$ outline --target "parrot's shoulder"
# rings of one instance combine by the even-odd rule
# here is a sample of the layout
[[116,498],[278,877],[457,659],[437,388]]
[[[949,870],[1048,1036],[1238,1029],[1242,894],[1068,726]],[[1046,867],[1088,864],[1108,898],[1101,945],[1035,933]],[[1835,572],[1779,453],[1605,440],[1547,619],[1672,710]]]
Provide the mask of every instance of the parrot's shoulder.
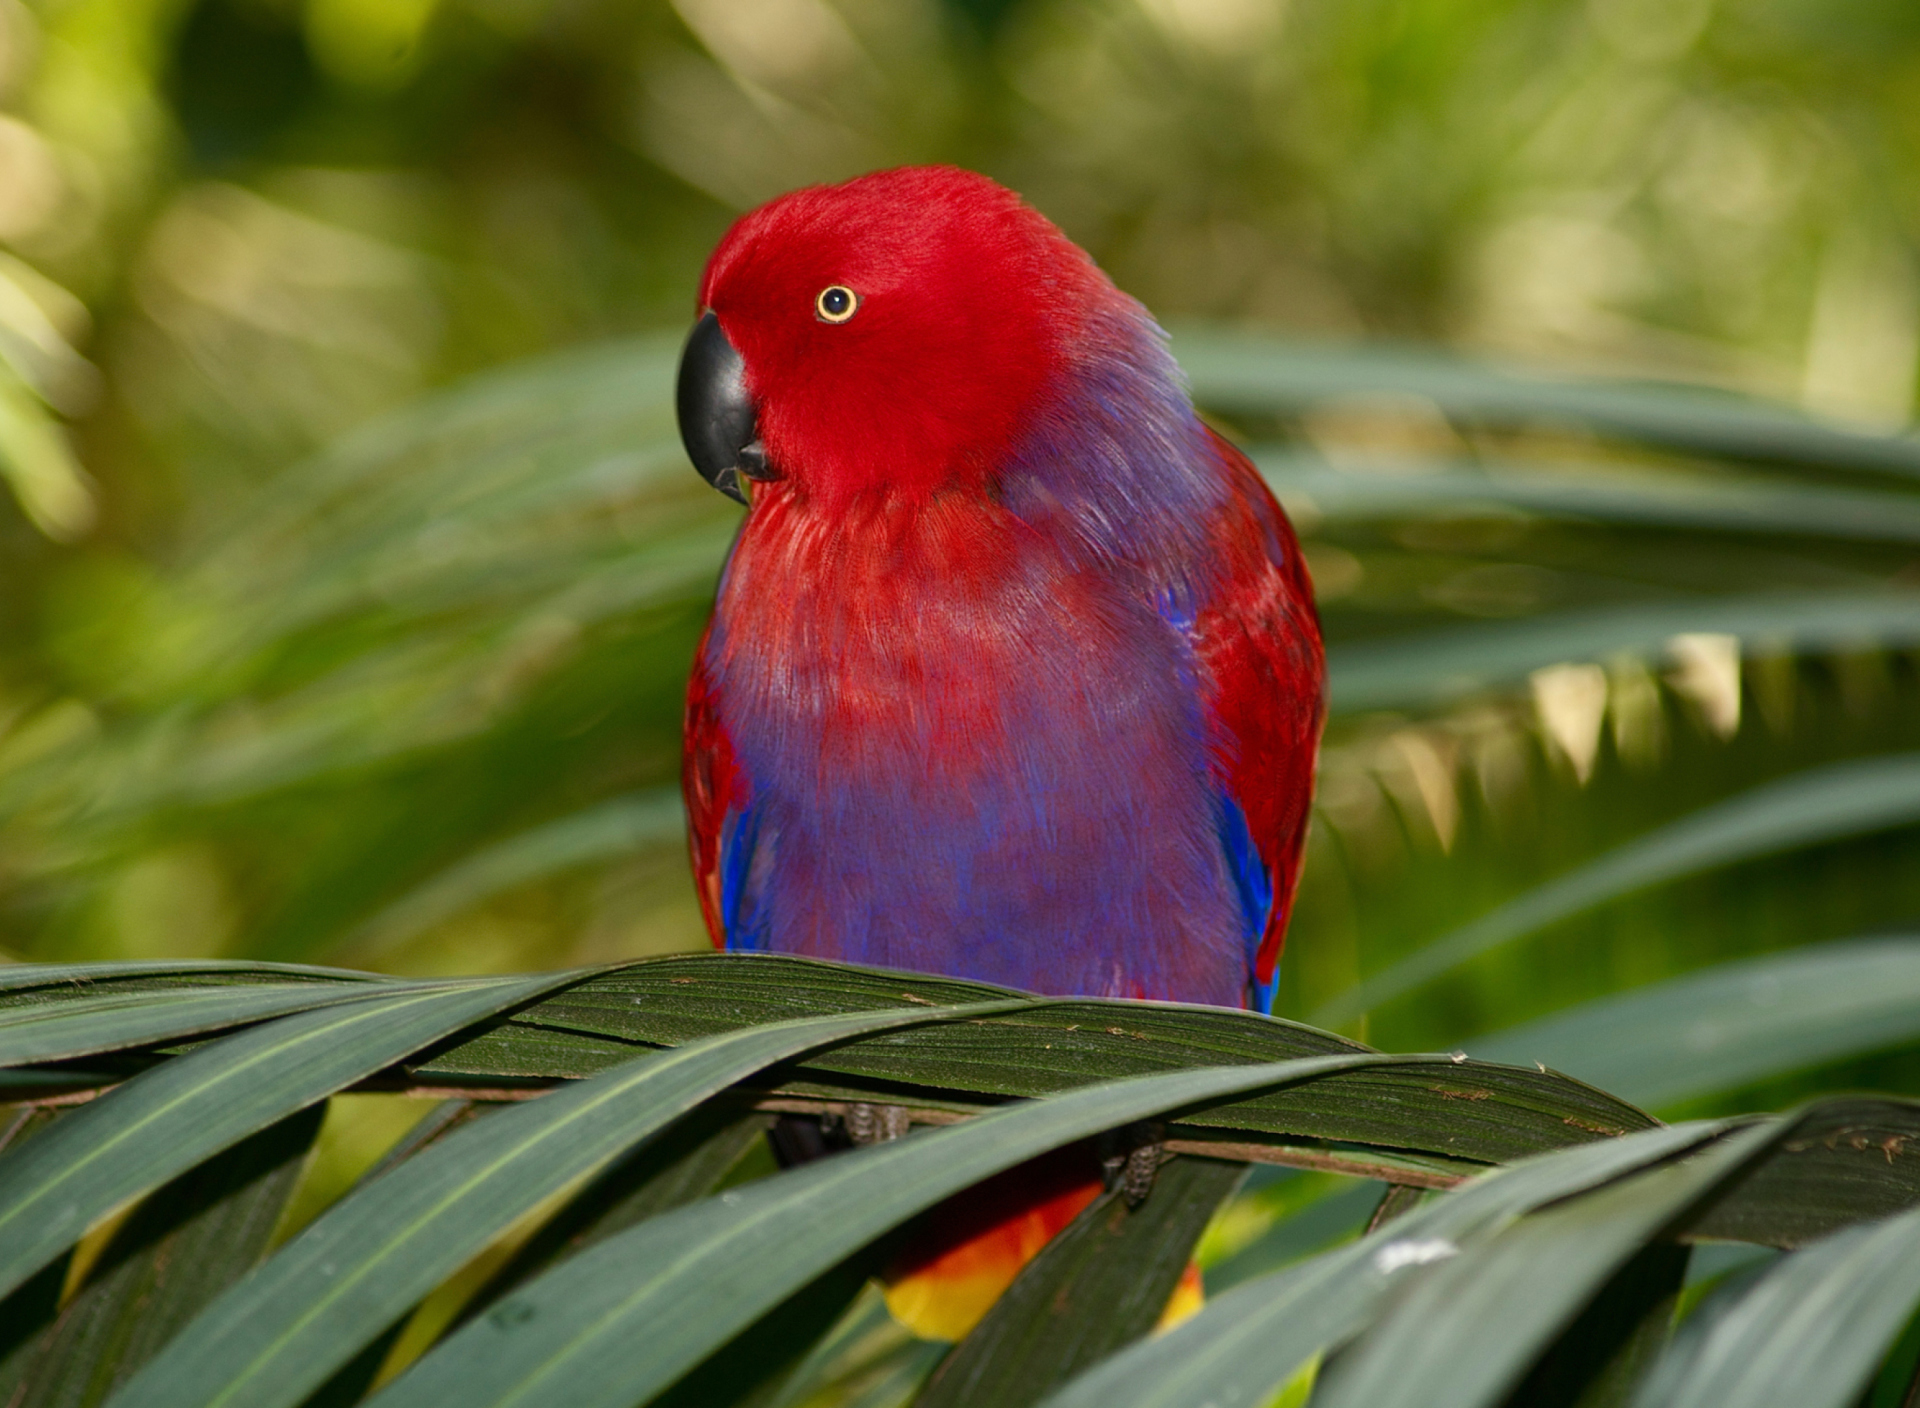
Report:
[[1203,705],[1212,736],[1213,767],[1222,797],[1222,843],[1245,896],[1259,896],[1262,922],[1254,923],[1249,955],[1255,1004],[1265,1006],[1271,991],[1308,821],[1315,756],[1325,711],[1324,655],[1311,586],[1296,536],[1284,513],[1250,462],[1233,445],[1213,434],[1217,465],[1231,493],[1210,534],[1210,567],[1192,627]]
[[997,477],[1003,505],[1079,568],[1145,582],[1148,591],[1184,595],[1188,572],[1209,557],[1212,525],[1234,496],[1234,487],[1221,470],[1211,432],[1198,418],[1162,334],[1139,306],[1127,299],[1101,311],[1083,332],[1080,351],[1029,418],[1029,430],[1012,445]]

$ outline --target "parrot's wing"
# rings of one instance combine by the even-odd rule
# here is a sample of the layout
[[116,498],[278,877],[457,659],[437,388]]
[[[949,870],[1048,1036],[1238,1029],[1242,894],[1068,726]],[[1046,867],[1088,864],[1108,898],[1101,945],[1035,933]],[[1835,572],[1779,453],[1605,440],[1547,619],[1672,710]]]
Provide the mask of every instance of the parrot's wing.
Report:
[[725,947],[723,895],[723,839],[732,828],[729,820],[738,812],[744,789],[733,747],[718,716],[703,665],[705,640],[696,655],[689,687],[684,728],[683,793],[688,817],[691,858],[697,893],[712,942],[717,947]]
[[1306,836],[1316,751],[1325,708],[1324,661],[1311,586],[1293,530],[1257,471],[1237,449],[1215,435],[1213,439],[1232,492],[1213,538],[1218,584],[1193,621],[1205,699],[1214,736],[1214,770],[1221,789],[1220,839],[1247,916],[1250,1006],[1270,1011],[1277,966]]

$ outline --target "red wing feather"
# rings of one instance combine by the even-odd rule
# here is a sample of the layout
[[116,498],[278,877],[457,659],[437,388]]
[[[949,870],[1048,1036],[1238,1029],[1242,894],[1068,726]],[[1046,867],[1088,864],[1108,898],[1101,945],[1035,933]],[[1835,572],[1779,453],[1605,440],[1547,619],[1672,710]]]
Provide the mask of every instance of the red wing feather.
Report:
[[742,781],[731,742],[720,722],[703,666],[706,644],[703,636],[689,684],[684,727],[683,792],[689,823],[689,844],[696,889],[710,937],[717,948],[725,947],[720,866],[722,833],[727,814],[741,804]]
[[1213,436],[1234,493],[1215,537],[1226,579],[1196,621],[1197,645],[1217,731],[1215,766],[1229,796],[1239,804],[1272,886],[1273,901],[1255,959],[1253,978],[1258,986],[1272,982],[1296,885],[1309,816],[1315,758],[1325,710],[1324,658],[1311,586],[1294,532],[1258,472],[1238,449]]

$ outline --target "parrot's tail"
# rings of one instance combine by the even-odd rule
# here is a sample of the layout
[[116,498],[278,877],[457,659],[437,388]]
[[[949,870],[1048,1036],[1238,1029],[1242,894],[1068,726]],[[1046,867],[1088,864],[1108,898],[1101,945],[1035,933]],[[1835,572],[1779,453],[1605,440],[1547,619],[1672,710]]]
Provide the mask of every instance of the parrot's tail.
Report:
[[[956,1342],[967,1335],[1034,1256],[1100,1194],[1104,1185],[1096,1155],[1090,1146],[1072,1146],[997,1176],[944,1203],[929,1216],[884,1277],[886,1304],[893,1317],[920,1338]],[[1199,1268],[1189,1264],[1160,1321],[1162,1329],[1198,1311],[1203,1301]]]

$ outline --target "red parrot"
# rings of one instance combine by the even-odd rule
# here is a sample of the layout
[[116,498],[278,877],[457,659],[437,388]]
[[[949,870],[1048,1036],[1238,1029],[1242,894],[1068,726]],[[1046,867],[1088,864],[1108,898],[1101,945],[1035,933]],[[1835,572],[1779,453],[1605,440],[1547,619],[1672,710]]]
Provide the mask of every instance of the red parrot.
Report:
[[[783,196],[738,220],[708,262],[677,388],[681,431],[696,469],[747,508],[688,687],[684,784],[697,889],[714,943],[961,976],[1042,993],[1163,999],[1268,1009],[1305,835],[1324,696],[1322,647],[1308,577],[1287,518],[1245,457],[1199,419],[1158,325],[1049,221],[991,179],[950,167],[891,170]],[[922,1275],[895,1282],[894,1306],[920,1329],[960,1330],[1096,1189],[1085,1182],[1033,1192],[1041,1205],[994,1213],[997,1230],[923,1258]],[[942,1310],[938,1287],[972,1277],[962,1311]]]

